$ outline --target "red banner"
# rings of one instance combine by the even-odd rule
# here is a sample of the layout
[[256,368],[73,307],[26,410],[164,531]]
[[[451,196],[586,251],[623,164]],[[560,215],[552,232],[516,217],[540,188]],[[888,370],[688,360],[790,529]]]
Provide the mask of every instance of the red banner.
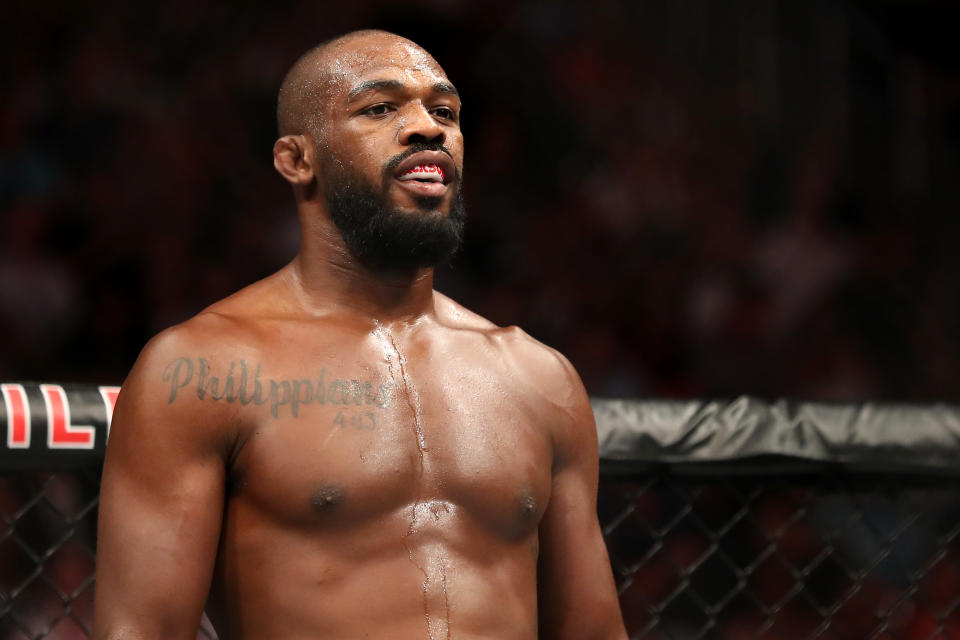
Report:
[[102,457],[105,448],[119,387],[103,385],[32,383],[1,383],[0,423],[6,432],[0,452],[0,468],[49,467],[84,465],[98,462]]

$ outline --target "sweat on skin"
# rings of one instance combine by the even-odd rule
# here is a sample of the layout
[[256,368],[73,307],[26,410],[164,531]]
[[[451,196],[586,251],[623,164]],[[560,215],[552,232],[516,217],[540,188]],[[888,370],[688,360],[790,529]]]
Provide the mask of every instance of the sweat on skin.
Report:
[[569,361],[515,327],[499,327],[434,290],[434,268],[455,250],[460,237],[463,152],[459,98],[440,66],[416,44],[392,34],[367,31],[341,37],[309,52],[292,68],[280,91],[274,168],[292,186],[302,230],[301,249],[288,265],[152,339],[136,362],[117,401],[104,468],[100,507],[94,637],[194,638],[204,606],[220,638],[391,638],[397,640],[535,640],[626,640],[596,511],[597,439],[589,398]]

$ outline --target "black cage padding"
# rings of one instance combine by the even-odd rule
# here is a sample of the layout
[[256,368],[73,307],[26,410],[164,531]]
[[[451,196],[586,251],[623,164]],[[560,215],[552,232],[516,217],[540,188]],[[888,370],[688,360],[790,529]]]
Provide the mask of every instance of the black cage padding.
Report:
[[[771,402],[743,395],[732,400],[640,400],[592,399],[598,430],[601,463],[605,473],[637,472],[649,466],[680,465],[682,473],[723,473],[812,472],[825,465],[840,465],[853,470],[956,474],[960,468],[955,462],[960,456],[960,408],[948,404],[916,405],[885,403],[833,404],[779,399]],[[0,427],[5,431],[0,443],[0,469],[55,469],[87,467],[101,462],[107,441],[108,407],[105,390],[113,387],[69,383],[56,385],[24,382],[2,384],[6,391],[0,404]],[[94,433],[89,442],[58,442],[47,409],[53,386],[63,390],[70,417],[67,431],[90,427]],[[30,434],[28,447],[10,435],[14,428],[11,410],[22,412],[25,404]]]
[[771,402],[743,395],[732,400],[627,400],[593,399],[600,443],[601,463],[607,473],[636,473],[647,467],[666,465],[681,473],[815,473],[825,465],[839,465],[854,471],[953,474],[960,472],[956,461],[960,452],[960,409],[947,404],[917,405],[866,402],[857,404],[804,402],[782,399]]

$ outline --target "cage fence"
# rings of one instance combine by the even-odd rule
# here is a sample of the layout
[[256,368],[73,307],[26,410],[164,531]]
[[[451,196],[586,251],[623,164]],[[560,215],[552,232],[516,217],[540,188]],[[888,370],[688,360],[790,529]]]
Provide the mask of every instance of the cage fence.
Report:
[[957,565],[960,528],[960,485],[937,478],[918,479],[906,476],[850,474],[825,468],[822,475],[688,478],[664,473],[629,479],[605,479],[599,498],[599,512],[618,586],[625,621],[632,638],[825,638],[836,639],[895,638],[960,638],[960,572]]
[[[955,413],[944,407],[877,407],[780,406],[749,399],[720,403],[594,402],[601,442],[601,476],[598,513],[618,589],[624,620],[631,638],[688,640],[699,638],[960,640],[960,479],[946,462],[951,457],[930,434],[952,437]],[[0,640],[90,638],[95,576],[96,511],[104,436],[64,470],[60,452],[5,449],[0,471]],[[77,407],[96,398],[90,389],[77,387],[66,394]],[[891,448],[889,439],[876,437],[893,424],[901,424],[899,446]],[[843,444],[815,449],[807,437],[814,422],[823,441]],[[822,419],[842,409],[842,429]],[[47,429],[41,404],[31,428]],[[849,446],[866,432],[872,434],[869,447]],[[205,619],[197,638],[217,637]],[[790,444],[803,431],[802,451]],[[105,417],[87,422],[105,430]],[[51,442],[35,436],[33,443]]]

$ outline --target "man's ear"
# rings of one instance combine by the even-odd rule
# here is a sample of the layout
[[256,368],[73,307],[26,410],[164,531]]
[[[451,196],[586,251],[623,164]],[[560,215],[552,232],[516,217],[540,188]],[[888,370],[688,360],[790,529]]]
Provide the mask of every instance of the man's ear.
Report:
[[307,137],[303,135],[289,135],[279,138],[274,145],[273,152],[275,169],[288,181],[294,185],[309,185],[317,176],[314,167],[315,159],[312,148]]

